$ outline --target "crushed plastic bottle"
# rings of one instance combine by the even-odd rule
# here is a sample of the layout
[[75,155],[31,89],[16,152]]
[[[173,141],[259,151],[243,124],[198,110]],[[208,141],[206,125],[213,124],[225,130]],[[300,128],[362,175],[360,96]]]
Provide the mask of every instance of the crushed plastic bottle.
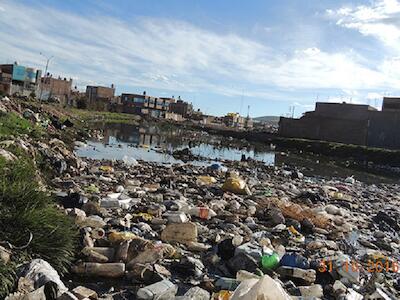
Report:
[[168,280],[163,280],[145,287],[141,288],[137,291],[137,295],[138,299],[147,300],[165,300],[174,299],[178,289],[178,287],[170,281]]
[[279,265],[280,259],[278,254],[276,253],[274,253],[270,255],[264,255],[261,260],[261,264],[264,269],[270,270],[274,269]]
[[226,191],[231,192],[236,194],[251,195],[251,192],[245,181],[241,178],[237,176],[230,176],[232,177],[228,177],[222,187],[223,190]]

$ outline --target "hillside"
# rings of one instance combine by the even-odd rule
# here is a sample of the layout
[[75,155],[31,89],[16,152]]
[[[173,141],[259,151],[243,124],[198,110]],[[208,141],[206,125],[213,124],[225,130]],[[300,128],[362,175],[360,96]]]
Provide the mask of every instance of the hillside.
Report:
[[274,124],[278,124],[279,120],[280,117],[278,116],[261,116],[263,117],[259,117],[253,118],[254,121],[259,122]]

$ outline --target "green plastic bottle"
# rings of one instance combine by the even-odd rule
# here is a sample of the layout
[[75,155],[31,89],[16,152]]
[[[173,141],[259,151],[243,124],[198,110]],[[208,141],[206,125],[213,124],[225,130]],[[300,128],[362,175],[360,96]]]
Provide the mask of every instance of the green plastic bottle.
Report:
[[261,263],[263,268],[266,269],[272,269],[276,268],[279,264],[280,259],[277,253],[274,253],[270,255],[264,255],[262,258]]

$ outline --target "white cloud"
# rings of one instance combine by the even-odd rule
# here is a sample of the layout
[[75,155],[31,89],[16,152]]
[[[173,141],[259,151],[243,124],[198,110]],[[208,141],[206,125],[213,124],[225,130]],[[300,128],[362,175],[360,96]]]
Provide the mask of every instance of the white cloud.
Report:
[[357,30],[362,34],[366,36],[373,36],[387,45],[400,49],[400,2],[396,0],[381,0],[377,1],[373,1],[371,5],[362,5],[351,8],[346,6],[335,11],[331,10],[326,11],[329,16],[337,20],[337,25],[347,28]]
[[[189,23],[166,19],[140,18],[123,22],[106,16],[80,16],[44,7],[30,7],[7,0],[2,4],[7,12],[0,19],[0,59],[11,61],[16,60],[44,68],[44,58],[39,55],[40,51],[55,56],[48,70],[58,75],[75,77],[79,85],[92,84],[114,84],[135,87],[157,88],[166,90],[192,92],[207,91],[228,96],[238,96],[243,94],[243,86],[248,86],[246,93],[247,97],[257,97],[283,99],[284,91],[323,89],[344,89],[348,90],[382,88],[392,84],[400,85],[400,81],[386,75],[397,71],[390,67],[389,63],[380,70],[367,67],[363,58],[350,51],[334,53],[327,52],[316,46],[311,48],[295,49],[289,54],[283,54],[278,50],[257,41],[228,32],[218,33],[200,28]],[[341,18],[340,25],[350,27],[359,22],[372,19],[381,21],[381,16],[396,11],[398,6],[387,0],[384,9],[380,10],[356,9],[348,8],[328,13]],[[16,18],[25,22],[15,22]]]

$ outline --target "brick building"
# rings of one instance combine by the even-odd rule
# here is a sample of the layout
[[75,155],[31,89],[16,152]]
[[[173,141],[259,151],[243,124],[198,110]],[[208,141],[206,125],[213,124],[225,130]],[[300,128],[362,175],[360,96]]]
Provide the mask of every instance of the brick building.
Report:
[[314,111],[308,112],[298,119],[280,117],[278,134],[283,137],[302,138],[368,146],[385,148],[400,149],[400,137],[399,133],[400,123],[400,98],[390,97],[385,97],[383,101],[382,109],[380,112],[375,108],[368,105],[364,105],[341,103],[324,103],[318,102]]
[[86,92],[87,108],[94,110],[100,110],[98,111],[108,110],[109,107],[114,98],[115,91],[115,87],[112,83],[111,87],[97,86],[87,86],[86,88]]
[[58,99],[63,104],[67,104],[71,97],[72,83],[72,79],[67,80],[66,78],[60,78],[62,77],[54,78],[51,76],[41,77],[40,92],[39,96],[40,100],[48,100],[54,98]]
[[193,108],[192,104],[189,103],[180,99],[180,97],[178,97],[178,99],[175,103],[171,103],[169,107],[169,111],[177,114],[181,115],[186,118],[187,117],[191,116],[191,115],[193,112]]

